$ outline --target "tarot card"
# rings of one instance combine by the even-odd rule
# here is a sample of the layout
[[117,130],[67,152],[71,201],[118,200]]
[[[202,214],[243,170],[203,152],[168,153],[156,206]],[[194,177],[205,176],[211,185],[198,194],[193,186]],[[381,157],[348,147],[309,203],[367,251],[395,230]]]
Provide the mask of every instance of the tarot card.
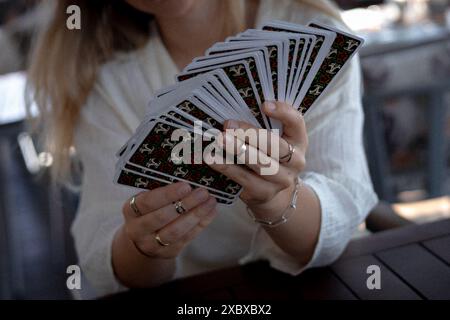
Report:
[[[115,183],[132,187],[140,189],[152,190],[157,188],[164,187],[172,183],[172,182],[141,174],[134,170],[126,169],[120,171],[114,179]],[[219,204],[228,205],[233,205],[235,198],[227,198],[220,195],[212,191],[209,191],[210,194],[215,197]]]
[[327,31],[310,27],[305,27],[294,24],[281,21],[277,22],[271,22],[263,26],[263,30],[282,32],[297,33],[317,36],[316,37],[316,42],[307,65],[303,79],[296,79],[295,83],[292,88],[293,93],[298,92],[293,100],[294,101],[293,106],[298,109],[300,102],[306,93],[312,82],[323,61],[326,57],[336,36],[334,32]]
[[258,50],[263,46],[267,49],[270,68],[267,72],[270,72],[270,80],[272,84],[274,93],[274,100],[285,101],[286,71],[283,67],[284,63],[288,59],[283,55],[284,51],[283,42],[278,40],[263,40],[261,41],[250,41],[228,42],[219,43],[215,45],[207,51],[207,55],[215,55],[227,52],[234,51],[240,52],[239,51],[251,49]]
[[[252,50],[244,52],[230,52],[219,54],[212,56],[199,57],[192,63],[185,68],[185,71],[191,71],[193,70],[234,61],[245,60],[248,64],[261,102],[268,100],[273,100],[273,87],[271,81],[269,85],[270,75],[268,69],[270,67],[270,63],[268,59],[268,53],[266,48],[261,48],[256,52]],[[266,54],[262,53],[265,49]]]
[[[172,135],[174,131],[183,127],[157,119],[153,124],[144,138],[135,145],[129,155],[125,160],[126,162],[170,178],[174,178],[178,181],[185,181],[191,184],[235,196],[241,191],[241,186],[223,175],[213,170],[206,164],[202,162],[202,155],[192,153],[191,158],[192,164],[187,164],[183,162],[173,161],[172,150],[178,142],[172,140]],[[206,141],[201,134],[195,134],[192,129],[189,133],[192,143],[199,143],[203,152],[211,143],[211,141]],[[195,157],[200,157],[200,164],[196,161]]]
[[316,37],[314,36],[284,32],[275,32],[250,29],[240,34],[236,37],[229,37],[227,40],[237,42],[249,42],[251,43],[263,39],[282,39],[285,47],[283,70],[286,69],[286,86],[285,101],[292,105],[296,96],[292,97],[292,87],[297,79],[302,78],[306,67],[305,60],[309,59],[312,47],[311,42],[316,42]]
[[269,128],[267,119],[260,109],[261,103],[252,75],[248,62],[241,60],[243,61],[231,62],[220,65],[215,65],[190,71],[184,72],[177,76],[177,81],[183,81],[195,77],[200,74],[210,71],[213,69],[222,69],[233,84],[252,114],[258,122],[258,127]]
[[[267,47],[262,46],[258,47],[253,47],[240,49],[236,48],[232,50],[225,50],[221,52],[217,52],[214,54],[209,54],[206,56],[198,58],[196,61],[201,62],[199,61],[213,60],[217,59],[222,58],[240,57],[245,58],[246,54],[250,55],[257,54],[256,59],[261,60],[254,65],[256,66],[255,70],[256,74],[253,75],[256,83],[260,82],[262,91],[259,90],[260,94],[261,101],[271,100],[275,100],[275,93],[272,80],[271,73],[271,68],[270,53]],[[250,61],[250,65],[252,65],[253,61]]]
[[324,60],[313,81],[308,91],[301,101],[296,102],[300,105],[299,109],[304,114],[327,89],[333,81],[344,68],[346,64],[357,52],[362,46],[365,41],[361,38],[350,34],[333,27],[326,26],[317,22],[313,22],[308,25],[315,28],[334,32],[336,33],[336,37],[328,54]]

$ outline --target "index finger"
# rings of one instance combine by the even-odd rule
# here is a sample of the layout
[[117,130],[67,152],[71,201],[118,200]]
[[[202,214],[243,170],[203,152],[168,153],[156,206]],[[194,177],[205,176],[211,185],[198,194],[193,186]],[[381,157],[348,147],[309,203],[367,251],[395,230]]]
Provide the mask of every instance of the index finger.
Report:
[[[277,160],[280,158],[280,154],[287,154],[289,147],[288,143],[284,139],[273,133],[267,130],[255,127],[245,122],[234,120],[227,120],[224,124],[227,133],[235,135],[239,139],[246,142],[247,144],[259,149],[260,151]],[[277,148],[273,144],[278,144]]]
[[141,193],[136,199],[136,204],[139,210],[144,214],[155,211],[183,198],[184,197],[189,194],[192,190],[191,186],[185,182],[179,182],[163,187]]

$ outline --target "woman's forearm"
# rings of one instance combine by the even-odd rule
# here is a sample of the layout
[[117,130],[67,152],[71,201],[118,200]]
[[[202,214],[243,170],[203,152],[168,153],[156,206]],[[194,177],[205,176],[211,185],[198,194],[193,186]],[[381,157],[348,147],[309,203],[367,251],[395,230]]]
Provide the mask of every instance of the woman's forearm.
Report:
[[122,226],[117,232],[113,241],[112,250],[112,262],[114,271],[117,278],[122,284],[128,287],[152,287],[171,280],[175,271],[175,259],[166,259],[150,258],[143,255],[138,251],[126,234]]
[[[296,212],[292,214],[287,222],[275,228],[265,227],[266,231],[280,248],[291,256],[296,257],[302,265],[306,265],[311,259],[319,236],[321,220],[321,206],[318,198],[312,189],[303,184],[299,191]],[[287,203],[291,200],[287,199]]]

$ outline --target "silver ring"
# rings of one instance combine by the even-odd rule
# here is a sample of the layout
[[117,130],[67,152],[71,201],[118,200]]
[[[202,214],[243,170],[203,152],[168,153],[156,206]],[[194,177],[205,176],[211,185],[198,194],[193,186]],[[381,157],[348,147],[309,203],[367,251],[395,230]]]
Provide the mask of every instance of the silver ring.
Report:
[[288,163],[290,162],[295,151],[295,147],[292,144],[288,143],[288,146],[289,150],[288,154],[280,158],[279,161],[281,163]]
[[179,201],[174,204],[176,212],[180,215],[186,212],[186,210],[183,206],[182,201]]
[[244,142],[240,148],[239,153],[235,156],[239,157],[247,151],[247,146]]
[[143,216],[142,215],[142,214],[138,208],[136,202],[136,196],[133,196],[130,201],[129,204],[131,208],[134,212],[137,217]]

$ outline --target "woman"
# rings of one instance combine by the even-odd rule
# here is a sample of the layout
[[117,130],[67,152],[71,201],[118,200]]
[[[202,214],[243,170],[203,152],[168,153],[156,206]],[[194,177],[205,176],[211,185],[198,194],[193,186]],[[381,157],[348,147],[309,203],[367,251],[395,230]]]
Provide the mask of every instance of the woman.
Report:
[[[72,142],[83,165],[82,194],[77,216],[72,229],[83,273],[99,296],[124,288],[153,286],[172,279],[258,259],[268,260],[273,268],[295,275],[307,268],[329,264],[339,256],[355,230],[376,202],[368,173],[362,142],[362,116],[359,66],[357,60],[341,75],[331,91],[310,110],[304,119],[289,106],[282,103],[266,103],[264,110],[270,117],[280,120],[284,126],[284,134],[280,141],[280,154],[292,154],[290,161],[280,162],[279,174],[264,177],[234,165],[212,166],[245,187],[239,202],[231,208],[220,207],[205,190],[193,191],[183,182],[133,196],[136,191],[112,183],[116,158],[114,154],[133,132],[145,114],[145,107],[155,91],[173,83],[174,76],[196,56],[201,56],[208,47],[230,35],[273,19],[305,24],[312,18],[333,25],[339,25],[339,15],[333,5],[325,1],[263,0],[244,1],[194,0],[151,0],[81,1],[59,1],[53,18],[36,51],[30,73],[31,82],[56,160],[55,170],[59,177],[67,170],[67,158]],[[65,9],[69,2],[79,4],[82,14],[82,31],[65,30]],[[272,229],[257,223],[247,215],[247,207],[255,218],[268,221],[278,221],[283,214],[289,214],[289,220]],[[181,201],[187,212],[179,216],[173,202]],[[244,122],[228,121],[227,128],[246,127]],[[297,187],[299,192],[295,208],[288,207]]]

